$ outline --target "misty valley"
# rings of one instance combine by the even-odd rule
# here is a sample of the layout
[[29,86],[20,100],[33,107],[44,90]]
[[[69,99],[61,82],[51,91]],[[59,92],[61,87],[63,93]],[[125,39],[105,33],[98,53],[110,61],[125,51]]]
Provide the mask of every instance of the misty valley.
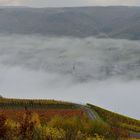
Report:
[[67,37],[53,37],[38,35],[23,35],[19,34],[5,35],[1,34],[0,37],[0,93],[6,97],[25,98],[39,98],[56,99],[74,102],[83,103],[90,102],[97,105],[111,110],[120,113],[139,119],[139,98],[140,70],[140,50],[139,41],[120,39],[98,39],[94,37],[79,38]]
[[139,108],[140,102],[140,3],[136,0],[69,0],[0,0],[0,140],[136,140],[140,139],[140,112]]

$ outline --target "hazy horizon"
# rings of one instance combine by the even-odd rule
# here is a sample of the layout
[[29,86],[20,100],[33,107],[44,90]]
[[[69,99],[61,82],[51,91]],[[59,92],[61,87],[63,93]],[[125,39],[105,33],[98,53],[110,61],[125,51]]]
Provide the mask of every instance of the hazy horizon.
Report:
[[75,7],[92,6],[140,6],[140,1],[136,0],[122,0],[124,1],[120,0],[70,0],[72,1],[66,0],[38,0],[40,1],[36,0],[0,0],[0,6],[21,6],[38,7]]

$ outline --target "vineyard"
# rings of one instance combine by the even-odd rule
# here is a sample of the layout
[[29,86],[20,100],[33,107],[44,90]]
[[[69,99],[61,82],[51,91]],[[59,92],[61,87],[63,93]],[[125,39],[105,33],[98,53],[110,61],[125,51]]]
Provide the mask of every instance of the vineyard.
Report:
[[97,112],[101,119],[103,120],[112,126],[123,128],[129,130],[136,132],[140,132],[140,121],[138,120],[133,119],[122,115],[120,115],[116,113],[114,113],[112,112],[101,108],[90,104],[87,105],[92,109]]
[[76,109],[77,107],[72,103],[60,101],[50,100],[43,100],[39,99],[41,100],[21,99],[14,99],[0,98],[0,108],[23,108],[21,109],[26,108],[45,108],[49,109],[49,108],[53,109],[51,108],[57,109],[55,108],[60,109]]
[[[35,113],[36,113],[40,116],[40,120],[43,122],[47,122],[48,121],[53,117],[57,116],[61,116],[65,118],[73,117],[76,116],[80,117],[84,116],[84,112],[82,110],[78,109],[73,110],[71,109],[47,109],[49,110],[45,109],[29,109],[27,110]],[[0,114],[5,114],[9,120],[10,119],[11,119],[18,122],[22,121],[22,117],[20,116],[23,116],[25,114],[26,110],[24,109],[0,109]]]
[[85,113],[75,105],[71,103],[59,101],[51,100],[38,100],[20,99],[11,99],[1,98],[0,101],[0,114],[4,114],[9,117],[7,118],[16,121],[21,121],[22,117],[20,116],[23,116],[27,110],[38,114],[39,115],[42,122],[45,122],[49,120],[53,117],[57,116],[61,116],[66,118],[71,117],[77,116],[80,117],[85,115]]
[[[129,139],[130,135],[130,130],[137,131],[139,130],[140,122],[136,120],[125,117],[108,111],[92,105],[85,106],[67,102],[51,100],[34,100],[16,99],[12,99],[0,98],[0,140],[58,140],[102,140],[107,139],[109,140],[122,138],[123,139]],[[87,108],[94,112],[96,119],[90,119]]]
[[[11,110],[3,110],[0,114],[0,139],[3,140],[103,140],[107,138],[108,140],[112,140],[112,138],[117,138],[121,137],[126,138],[124,139],[129,138],[129,132],[122,129],[117,129],[117,131],[113,129],[108,125],[104,123],[100,122],[96,120],[89,120],[87,117],[77,110],[73,112],[67,112],[67,113],[63,110],[58,113],[58,111],[54,112],[54,110],[48,110],[50,111],[46,114],[51,113],[49,114],[50,116],[52,112],[52,115],[49,120],[45,121],[44,121],[38,113],[30,110],[24,110],[23,112],[19,113],[18,114],[19,118],[20,117],[19,121],[18,119],[17,114],[15,114],[16,118],[11,118],[14,117],[14,113],[16,113],[18,113]],[[9,113],[11,114],[5,114],[5,112]],[[63,114],[66,113],[66,116]],[[57,114],[56,116],[53,114]],[[78,114],[77,116],[75,115]]]

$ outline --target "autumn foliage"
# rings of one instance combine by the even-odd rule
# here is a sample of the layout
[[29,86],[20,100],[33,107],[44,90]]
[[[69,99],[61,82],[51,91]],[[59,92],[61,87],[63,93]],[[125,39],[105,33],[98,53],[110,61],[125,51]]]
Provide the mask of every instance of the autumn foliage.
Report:
[[4,114],[0,114],[0,137],[3,138],[7,135],[6,134],[7,129],[5,125],[7,117],[6,119],[6,116]]
[[91,107],[91,109],[95,110],[102,119],[106,122],[112,126],[114,126],[116,128],[122,128],[122,130],[125,129],[130,131],[139,132],[140,132],[140,121],[138,120],[134,120],[136,119],[129,118],[125,116],[120,115],[116,113],[114,113],[110,111],[103,109],[99,107],[95,106],[89,104],[89,107]]
[[[76,116],[80,117],[84,115],[84,112],[82,110],[78,109],[28,109],[28,111],[29,111],[39,114],[40,118],[42,122],[45,122],[49,120],[53,117],[56,116],[62,116],[66,118]],[[11,119],[19,122],[22,121],[21,115],[22,116],[24,116],[25,112],[26,113],[25,109],[0,109],[0,113],[4,113],[3,112],[7,115],[6,116]]]
[[[89,121],[87,117],[83,115],[84,116],[74,116],[68,117],[62,116],[59,114],[58,116],[54,116],[48,121],[42,123],[38,114],[34,112],[27,110],[25,110],[23,115],[21,116],[22,120],[18,122],[11,120],[4,115],[2,113],[0,116],[0,139],[5,140],[85,140],[89,138],[94,138],[96,134],[97,131],[94,131],[94,127],[90,124],[93,124],[93,122]],[[99,134],[98,137],[100,138]]]
[[[129,131],[123,127],[117,127],[120,126],[115,119],[110,115],[105,112],[95,109],[98,114],[103,116],[105,121],[95,120],[97,119],[91,120],[89,118],[84,110],[76,105],[69,103],[61,102],[50,100],[49,101],[45,100],[27,100],[5,99],[0,99],[0,140],[98,140],[109,139],[109,140],[121,138],[126,140],[129,136]],[[125,121],[119,121],[122,123]]]

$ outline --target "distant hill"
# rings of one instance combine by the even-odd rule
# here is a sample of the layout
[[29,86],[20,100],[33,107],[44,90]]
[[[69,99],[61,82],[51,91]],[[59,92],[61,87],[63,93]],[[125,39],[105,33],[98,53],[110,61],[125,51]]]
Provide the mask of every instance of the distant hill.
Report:
[[8,33],[31,34],[39,34],[53,36],[65,36],[86,37],[90,36],[103,37],[120,38],[133,39],[139,40],[140,38],[140,7],[121,7],[117,6],[115,7],[92,7],[70,8],[38,8],[16,7],[0,7],[0,33]]

